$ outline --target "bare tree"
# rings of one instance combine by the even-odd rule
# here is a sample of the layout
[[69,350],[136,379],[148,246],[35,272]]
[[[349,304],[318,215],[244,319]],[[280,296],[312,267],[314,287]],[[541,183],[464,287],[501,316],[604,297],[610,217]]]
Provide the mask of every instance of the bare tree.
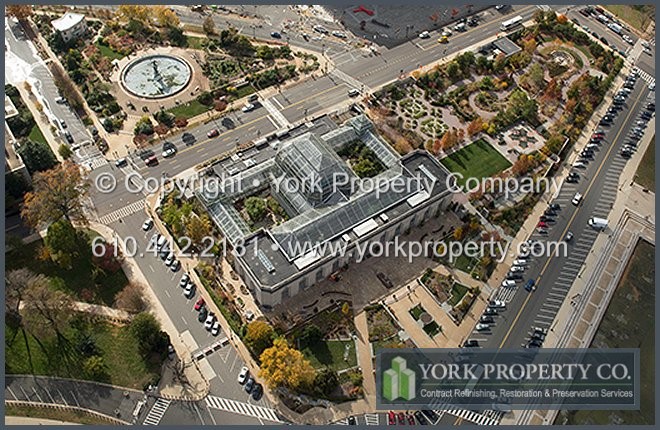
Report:
[[116,308],[124,310],[131,313],[139,313],[147,309],[147,303],[144,298],[143,293],[143,286],[135,283],[130,283],[116,294],[114,305]]

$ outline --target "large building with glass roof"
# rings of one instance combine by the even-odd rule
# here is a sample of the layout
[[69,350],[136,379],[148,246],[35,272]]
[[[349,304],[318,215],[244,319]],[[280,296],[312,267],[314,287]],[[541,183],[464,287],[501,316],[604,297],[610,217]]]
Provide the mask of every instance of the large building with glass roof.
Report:
[[[264,142],[213,166],[213,173],[222,178],[222,186],[217,189],[199,189],[198,195],[229,243],[239,252],[234,258],[234,267],[261,306],[268,309],[313,286],[357,259],[356,245],[369,241],[387,242],[436,215],[448,205],[451,193],[447,185],[448,171],[433,157],[425,151],[414,151],[404,156],[397,154],[375,131],[373,125],[365,115],[358,115],[322,134],[315,131],[299,132],[288,140]],[[251,195],[266,193],[273,197],[288,215],[288,220],[268,228],[253,231],[235,207],[236,202]],[[373,178],[360,178],[338,154],[343,146],[359,141],[374,153],[385,169]]]

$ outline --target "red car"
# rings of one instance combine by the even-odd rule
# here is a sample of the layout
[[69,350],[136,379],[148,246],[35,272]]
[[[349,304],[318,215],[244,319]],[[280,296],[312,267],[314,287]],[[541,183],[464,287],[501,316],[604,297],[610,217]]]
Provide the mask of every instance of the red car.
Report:
[[407,416],[408,421],[409,425],[413,425],[413,426],[417,424],[413,415],[409,413]]
[[399,424],[404,425],[405,425],[405,414],[403,412],[399,412],[398,417]]
[[198,311],[205,305],[205,301],[204,299],[200,297],[198,301],[196,303],[194,307],[195,310]]
[[537,227],[542,228],[548,227],[547,226],[547,224],[545,222],[541,221],[537,224]]
[[217,129],[213,129],[207,133],[208,138],[210,138],[217,137],[219,134],[219,130]]
[[396,425],[396,416],[394,412],[393,411],[389,411],[388,416],[388,425]]

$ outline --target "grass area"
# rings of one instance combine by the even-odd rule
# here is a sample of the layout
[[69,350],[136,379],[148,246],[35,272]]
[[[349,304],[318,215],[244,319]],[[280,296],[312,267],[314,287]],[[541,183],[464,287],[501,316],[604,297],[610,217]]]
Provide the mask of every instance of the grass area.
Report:
[[471,257],[464,254],[460,254],[454,261],[454,267],[466,273],[470,274],[478,262],[476,258]]
[[[310,362],[314,368],[322,368],[327,367],[333,370],[338,371],[357,366],[357,360],[354,341],[327,340],[318,342],[313,345],[308,345],[300,350]],[[348,345],[348,353],[347,360],[343,360],[346,349],[346,345]]]
[[639,166],[635,175],[635,181],[645,188],[655,192],[655,136],[654,136],[647,149]]
[[202,43],[204,40],[204,38],[192,36],[187,36],[187,48],[190,49],[204,50]]
[[511,163],[489,144],[485,141],[480,139],[448,156],[442,159],[441,162],[447,169],[454,173],[460,174],[457,180],[459,186],[463,186],[468,178],[475,178],[480,179],[489,177],[510,167]]
[[36,123],[32,128],[28,136],[28,139],[34,142],[42,143],[50,148],[42,132]]
[[168,109],[168,112],[172,113],[176,117],[182,117],[188,119],[196,116],[206,112],[213,108],[210,106],[206,106],[195,99],[187,103]]
[[653,245],[641,239],[637,244],[620,282],[611,300],[591,346],[593,348],[640,348],[640,389],[641,395],[640,410],[625,410],[621,411],[603,410],[562,411],[554,424],[589,425],[606,425],[622,423],[626,425],[653,425],[655,421],[654,392],[655,388],[654,359],[655,288],[654,277],[655,249]]
[[101,54],[102,55],[110,59],[110,60],[121,59],[125,57],[125,55],[113,50],[113,49],[108,46],[100,44],[97,40],[96,45],[96,46]]
[[463,285],[458,283],[454,283],[451,290],[451,296],[448,302],[451,306],[454,306],[460,302],[461,300],[469,290],[469,288]]
[[[43,274],[49,278],[53,287],[68,292],[76,299],[99,304],[112,305],[116,294],[127,284],[128,280],[122,270],[112,273],[102,273],[96,270],[91,258],[91,238],[96,237],[97,233],[89,231],[88,236],[90,240],[80,252],[80,256],[74,260],[71,270],[64,269],[50,260],[44,261],[38,258],[40,247],[44,245],[42,239],[12,250],[7,256],[5,266],[6,270],[26,268],[38,274]],[[95,277],[94,273],[98,273]]]
[[441,327],[434,321],[433,321],[423,327],[423,329],[427,334],[428,336],[432,338],[436,335],[441,332]]
[[251,85],[245,85],[236,89],[236,98],[240,99],[256,92],[256,89]]
[[655,5],[604,5],[603,7],[638,30],[645,31],[646,27],[651,23],[655,16]]
[[5,416],[12,416],[36,418],[60,421],[70,423],[75,423],[87,425],[108,425],[109,421],[90,415],[81,412],[69,410],[64,410],[26,406],[21,406],[6,404],[5,407]]
[[426,312],[423,307],[419,304],[409,310],[410,315],[417,321],[420,317],[422,314]]
[[[58,342],[55,335],[45,331],[38,333],[38,340],[29,332],[9,325],[5,325],[5,337],[6,356],[5,371],[10,374],[32,374],[94,380],[137,389],[142,389],[149,383],[156,381],[160,376],[161,359],[157,357],[145,361],[138,349],[138,343],[126,326],[116,326],[98,317],[92,318],[87,315],[80,314],[74,317],[63,332],[67,340],[64,344],[65,348]],[[89,339],[97,351],[93,354],[102,357],[106,370],[101,374],[93,375],[83,370],[86,357],[79,347],[84,339]],[[44,320],[43,327],[48,324]]]

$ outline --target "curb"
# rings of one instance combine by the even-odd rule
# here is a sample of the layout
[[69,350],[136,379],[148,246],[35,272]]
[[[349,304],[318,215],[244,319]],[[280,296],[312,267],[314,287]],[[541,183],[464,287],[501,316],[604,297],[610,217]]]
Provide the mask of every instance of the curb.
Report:
[[5,400],[5,406],[26,406],[47,409],[69,410],[72,411],[81,412],[88,415],[105,420],[114,425],[131,425],[131,423],[85,408],[73,406],[67,406],[59,404],[55,404],[36,402],[11,400]]

